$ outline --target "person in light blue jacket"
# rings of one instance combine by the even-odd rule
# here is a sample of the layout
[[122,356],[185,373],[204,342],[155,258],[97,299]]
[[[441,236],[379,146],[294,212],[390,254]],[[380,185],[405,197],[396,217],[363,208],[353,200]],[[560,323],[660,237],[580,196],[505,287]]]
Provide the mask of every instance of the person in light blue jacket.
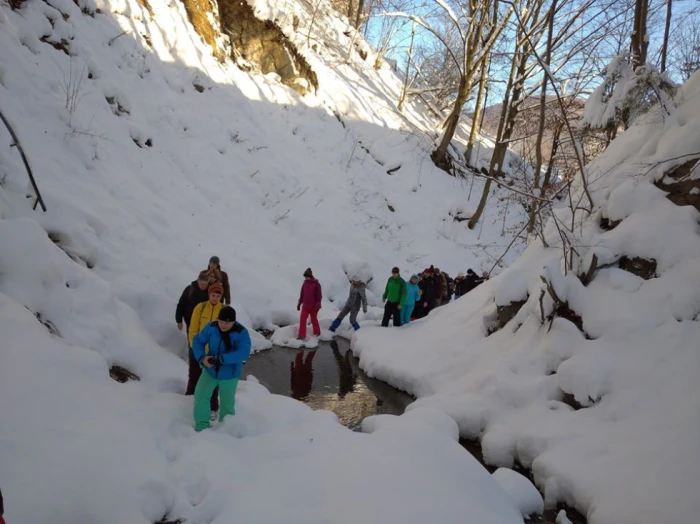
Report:
[[219,422],[223,421],[225,416],[235,414],[235,394],[244,361],[251,355],[251,338],[246,328],[236,321],[236,311],[230,306],[224,306],[219,313],[218,320],[209,323],[193,338],[192,349],[196,361],[207,371],[201,374],[194,391],[194,418],[196,431],[201,431],[210,427],[210,398],[215,388],[219,386],[220,401]]
[[418,275],[414,274],[406,285],[406,298],[405,303],[401,311],[401,325],[408,324],[415,306],[416,302],[420,300],[420,296],[422,292],[418,285]]

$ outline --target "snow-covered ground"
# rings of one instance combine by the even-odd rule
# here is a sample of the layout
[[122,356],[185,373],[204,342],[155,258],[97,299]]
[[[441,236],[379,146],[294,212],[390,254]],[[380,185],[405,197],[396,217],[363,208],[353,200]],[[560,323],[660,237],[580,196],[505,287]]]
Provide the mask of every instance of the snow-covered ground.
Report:
[[[550,220],[545,235],[549,248],[535,242],[503,273],[457,301],[432,313],[427,319],[397,330],[367,327],[354,336],[352,346],[365,372],[420,397],[407,409],[432,408],[448,414],[458,423],[461,435],[481,441],[486,462],[507,468],[517,462],[532,470],[549,506],[562,501],[579,509],[591,524],[645,524],[698,522],[700,511],[700,321],[700,214],[692,205],[677,206],[653,183],[662,180],[666,172],[700,156],[700,72],[685,84],[678,98],[679,106],[669,115],[658,109],[616,139],[587,169],[590,191],[595,204],[592,214],[578,213],[573,231],[567,233],[581,259],[565,276],[560,233]],[[656,261],[653,278],[645,279],[618,266],[622,256]],[[498,307],[518,301],[526,301],[513,320],[489,336]],[[581,328],[554,312],[554,302],[541,277],[582,321]],[[562,230],[572,223],[570,208],[563,204],[557,211]],[[589,270],[595,254],[598,269],[586,287],[579,278]],[[579,180],[572,198],[584,207],[588,204]],[[699,180],[700,169],[689,172],[686,180]]]
[[[428,157],[436,124],[420,105],[408,104],[405,118],[393,109],[401,83],[387,67],[377,71],[358,58],[332,60],[323,46],[312,64],[321,82],[317,93],[301,97],[271,76],[249,74],[216,61],[189,24],[180,1],[29,0],[16,12],[0,1],[0,109],[18,132],[49,210],[32,212],[23,165],[4,128],[0,129],[0,476],[8,523],[155,522],[165,515],[192,523],[267,522],[464,522],[464,514],[484,523],[520,523],[522,497],[511,498],[456,442],[455,422],[435,411],[417,419],[384,421],[369,434],[351,433],[328,412],[314,412],[296,401],[272,395],[253,382],[241,382],[236,417],[212,431],[196,435],[191,428],[191,398],[182,397],[187,371],[183,361],[184,335],[175,328],[174,311],[178,295],[216,253],[232,282],[233,305],[250,330],[294,323],[303,270],[310,265],[324,286],[323,320],[333,317],[346,297],[348,284],[343,268],[362,260],[376,276],[369,289],[370,311],[363,321],[376,319],[384,274],[395,264],[406,274],[432,263],[452,273],[471,267],[487,270],[510,239],[500,233],[522,220],[522,211],[494,206],[482,229],[472,232],[449,215],[450,210],[474,206],[482,184],[469,185],[435,169]],[[316,39],[338,36],[337,49],[345,46],[341,19],[317,19]],[[113,364],[136,372],[142,380],[118,385],[107,374]],[[269,347],[269,342],[256,335],[255,348]]]

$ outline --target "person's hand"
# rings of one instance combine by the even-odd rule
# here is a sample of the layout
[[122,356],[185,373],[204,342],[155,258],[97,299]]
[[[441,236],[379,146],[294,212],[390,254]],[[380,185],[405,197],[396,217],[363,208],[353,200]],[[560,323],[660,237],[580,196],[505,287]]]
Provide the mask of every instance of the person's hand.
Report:
[[214,365],[214,357],[210,356],[207,356],[202,359],[202,361],[203,365],[208,368],[212,368]]
[[178,330],[182,330],[183,326],[183,323],[182,322],[178,322],[177,325]]
[[364,307],[363,309],[363,313],[366,314],[367,314],[367,307]]
[[386,302],[386,298],[384,296],[382,299],[383,304],[384,303]]
[[297,306],[297,311],[300,311],[301,307],[301,306],[299,303]]
[[426,302],[424,302],[423,305],[424,308],[427,308],[428,307],[428,303]]
[[399,303],[398,308],[399,309],[403,308],[402,307]]

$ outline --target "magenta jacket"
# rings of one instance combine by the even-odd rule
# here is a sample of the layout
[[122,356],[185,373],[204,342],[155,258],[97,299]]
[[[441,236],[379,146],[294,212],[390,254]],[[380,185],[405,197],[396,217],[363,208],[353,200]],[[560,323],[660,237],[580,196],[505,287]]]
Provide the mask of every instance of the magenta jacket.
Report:
[[318,280],[312,278],[303,282],[298,303],[298,306],[302,306],[309,311],[318,310],[321,308],[322,294],[321,286]]

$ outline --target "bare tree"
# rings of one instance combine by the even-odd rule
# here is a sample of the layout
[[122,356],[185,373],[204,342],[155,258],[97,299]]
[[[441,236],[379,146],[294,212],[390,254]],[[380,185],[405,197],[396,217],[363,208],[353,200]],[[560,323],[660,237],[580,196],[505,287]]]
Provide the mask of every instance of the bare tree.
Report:
[[649,0],[635,0],[634,21],[633,30],[631,34],[630,50],[632,54],[632,63],[633,69],[647,62],[647,54],[649,43],[647,28],[647,20],[649,9]]
[[664,34],[661,53],[661,63],[660,70],[662,73],[666,71],[666,67],[668,48],[668,41],[669,37],[672,14],[672,0],[667,0],[667,7],[665,23],[664,30]]

